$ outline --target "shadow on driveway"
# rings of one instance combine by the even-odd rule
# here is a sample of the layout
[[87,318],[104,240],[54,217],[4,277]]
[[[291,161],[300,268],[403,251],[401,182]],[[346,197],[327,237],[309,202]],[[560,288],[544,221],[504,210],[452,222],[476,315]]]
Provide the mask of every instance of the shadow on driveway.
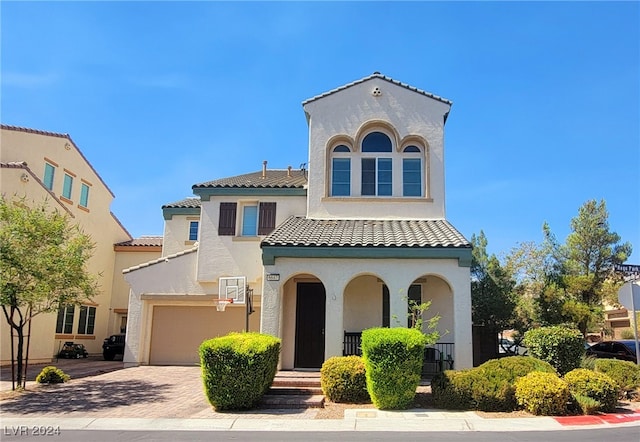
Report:
[[2,414],[27,414],[87,412],[113,409],[117,407],[164,401],[168,400],[168,395],[162,392],[167,390],[168,384],[160,384],[137,380],[117,381],[109,381],[94,380],[87,382],[44,386],[13,399],[2,401]]

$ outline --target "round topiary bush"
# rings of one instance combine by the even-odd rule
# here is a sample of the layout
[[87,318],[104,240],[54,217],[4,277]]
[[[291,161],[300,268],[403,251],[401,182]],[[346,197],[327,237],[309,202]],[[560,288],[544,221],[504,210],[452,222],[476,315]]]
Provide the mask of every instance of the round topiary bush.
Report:
[[615,381],[620,389],[621,396],[625,396],[629,392],[634,390],[640,387],[640,367],[632,362],[612,359],[596,359],[594,369],[594,371],[605,374]]
[[503,378],[511,382],[534,371],[539,371],[549,373],[556,373],[555,368],[548,362],[529,356],[510,356],[503,358],[490,360],[477,367],[480,369],[488,370],[496,373]]
[[543,372],[532,372],[520,378],[515,383],[515,395],[518,405],[522,406],[526,411],[536,415],[560,415],[565,414],[568,401],[570,397],[570,392],[567,383],[558,377],[555,373]]
[[579,330],[569,328],[560,326],[554,326],[550,327],[542,327],[527,331],[524,336],[524,344],[528,349],[530,355],[536,358],[550,363],[560,375],[562,375],[576,368],[580,367],[582,357],[584,353],[584,340],[582,335]]
[[370,398],[366,384],[365,364],[362,358],[358,356],[347,356],[345,357],[333,357],[324,362],[320,371],[321,377],[321,385],[324,395],[330,400],[334,402],[351,403],[358,403],[369,402]]
[[567,384],[572,395],[588,397],[600,403],[599,411],[609,412],[614,411],[617,403],[618,393],[618,387],[615,381],[608,376],[604,374],[585,369],[575,369],[565,374],[564,379]]
[[70,376],[68,375],[62,370],[53,366],[48,366],[43,368],[36,378],[36,382],[39,383],[49,384],[62,383],[66,382],[70,380]]

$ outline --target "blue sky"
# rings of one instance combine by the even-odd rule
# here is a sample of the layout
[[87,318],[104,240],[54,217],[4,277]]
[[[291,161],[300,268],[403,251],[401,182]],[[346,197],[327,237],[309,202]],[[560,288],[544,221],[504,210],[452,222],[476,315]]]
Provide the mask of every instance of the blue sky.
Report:
[[541,224],[547,220],[558,239],[564,241],[580,205],[590,199],[606,199],[611,227],[635,247],[630,262],[640,264],[640,6],[638,2],[492,2],[417,2],[395,3],[369,2],[188,2],[1,2],[1,123],[69,134],[117,196],[111,208],[133,236],[163,233],[162,205],[190,196],[193,183],[259,170],[264,159],[274,169],[307,162],[307,128],[301,101],[376,72],[449,99],[454,102],[445,130],[447,217],[467,238],[483,229],[489,239],[489,250],[500,255],[523,241],[541,241]]

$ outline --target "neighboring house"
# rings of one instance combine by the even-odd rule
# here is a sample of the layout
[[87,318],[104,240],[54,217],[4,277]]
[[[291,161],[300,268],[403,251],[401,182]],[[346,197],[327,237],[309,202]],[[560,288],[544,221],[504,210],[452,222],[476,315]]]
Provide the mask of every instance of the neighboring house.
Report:
[[[377,326],[407,326],[407,299],[433,302],[426,316],[440,315],[441,342],[453,343],[448,350],[455,368],[472,367],[472,337],[470,281],[471,245],[445,218],[444,127],[452,102],[376,73],[303,102],[309,128],[309,170],[268,170],[264,162],[262,171],[193,185],[196,197],[163,206],[165,229],[163,258],[125,270],[125,278],[131,285],[125,364],[189,364],[198,362],[197,348],[202,340],[245,328],[245,299],[254,293],[254,310],[249,328],[282,338],[281,369],[319,368],[325,359],[345,353],[345,334]],[[185,230],[187,225],[198,231],[194,244],[173,236]],[[239,297],[222,312],[213,306],[216,299]],[[243,294],[243,280],[249,290]]]
[[[139,255],[139,261],[127,259],[118,266],[114,244],[134,240],[109,209],[115,195],[85,157],[69,135],[19,127],[2,125],[0,143],[0,189],[5,198],[22,197],[36,204],[46,201],[48,205],[68,215],[71,222],[79,225],[84,232],[90,235],[95,244],[94,253],[88,264],[88,270],[98,276],[99,292],[95,298],[81,306],[65,307],[57,313],[37,315],[32,322],[29,358],[30,362],[50,362],[66,340],[84,344],[90,353],[100,353],[103,338],[121,330],[113,311],[126,311],[128,304],[128,288],[122,276],[122,268],[160,256],[160,248],[153,254]],[[1,339],[0,364],[9,364],[11,359],[10,329],[4,317],[0,320]],[[112,296],[112,290],[118,285],[124,296],[115,304]]]
[[612,339],[623,339],[622,333],[625,331],[633,332],[632,322],[632,318],[629,311],[625,307],[616,308],[609,306],[607,306],[604,311],[605,317],[605,330],[610,334]]

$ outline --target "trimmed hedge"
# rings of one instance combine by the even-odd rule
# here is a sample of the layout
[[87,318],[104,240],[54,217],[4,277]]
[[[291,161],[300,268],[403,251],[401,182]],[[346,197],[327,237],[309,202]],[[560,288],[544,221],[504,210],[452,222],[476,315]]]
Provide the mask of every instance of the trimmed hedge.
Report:
[[515,381],[515,395],[518,405],[522,406],[526,411],[536,415],[561,415],[566,413],[567,404],[570,397],[570,392],[567,383],[561,379],[554,373],[534,371],[524,376]]
[[62,383],[66,382],[70,380],[70,376],[68,375],[62,370],[53,366],[45,366],[41,371],[35,379],[37,383],[53,384],[58,383]]
[[416,391],[420,381],[426,338],[418,329],[396,328],[375,328],[364,330],[362,334],[361,346],[365,363],[367,387],[374,406],[379,409],[406,409],[412,406]]
[[246,409],[254,407],[261,399],[272,383],[276,373],[281,344],[281,340],[272,336],[253,332],[246,333],[232,333],[228,335],[204,341],[199,348],[203,380],[206,395],[209,401],[217,411],[223,410]]
[[354,403],[370,402],[370,397],[367,390],[365,368],[364,360],[358,356],[348,356],[344,357],[334,357],[330,358],[323,363],[320,373],[321,375],[321,385],[324,395],[333,402]]
[[475,368],[461,371],[454,371],[450,370],[436,375],[431,382],[432,393],[435,405],[440,408],[451,409],[472,409],[484,411],[513,411],[518,407],[515,395],[515,380],[534,371],[540,371],[555,374],[554,368],[549,364],[531,357],[513,356],[489,361]]
[[568,372],[563,378],[568,385],[571,393],[574,397],[584,396],[592,399],[596,401],[600,404],[598,411],[610,412],[614,411],[617,403],[618,393],[618,387],[615,381],[608,376],[602,373],[598,373],[587,369],[579,369]]
[[542,327],[530,330],[525,333],[523,343],[528,349],[530,355],[538,359],[548,362],[562,375],[576,368],[580,367],[582,357],[584,353],[584,340],[580,331],[574,329],[558,326]]
[[640,387],[640,366],[639,366],[632,362],[612,359],[597,359],[595,362],[594,371],[605,374],[614,380],[619,386],[621,396]]

